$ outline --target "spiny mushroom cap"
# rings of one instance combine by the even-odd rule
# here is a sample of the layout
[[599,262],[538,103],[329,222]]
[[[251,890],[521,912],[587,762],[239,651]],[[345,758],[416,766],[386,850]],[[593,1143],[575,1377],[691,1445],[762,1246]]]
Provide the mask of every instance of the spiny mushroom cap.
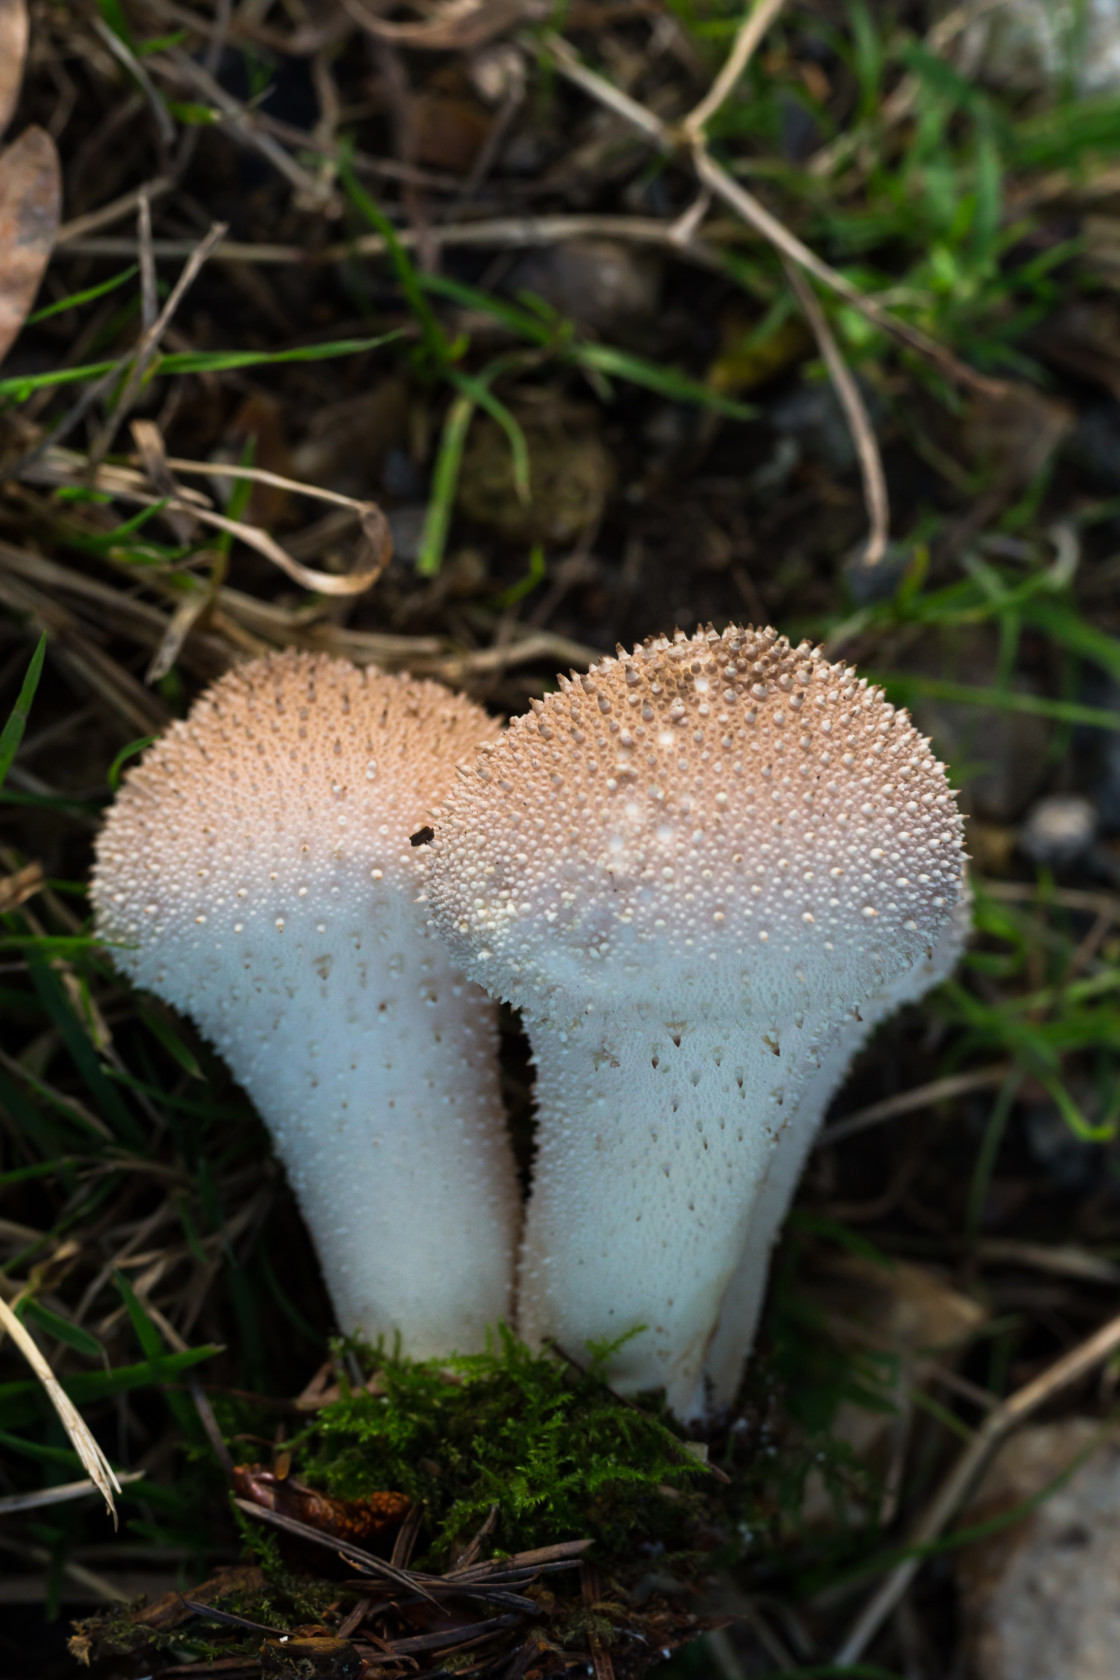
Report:
[[731,628],[650,640],[565,681],[482,753],[446,799],[429,853],[429,893],[435,926],[468,973],[508,1000],[563,1027],[583,1013],[648,1006],[651,984],[661,997],[686,986],[691,1005],[776,1016],[806,1007],[850,1009],[925,960],[963,891],[962,823],[942,766],[907,717],[864,680],[805,643],[795,647],[771,629]]
[[242,956],[248,940],[282,930],[303,904],[337,906],[340,914],[305,931],[323,936],[322,964],[330,968],[329,943],[347,917],[356,868],[369,886],[361,914],[376,911],[379,896],[414,895],[418,859],[409,837],[424,824],[445,791],[455,764],[499,728],[478,706],[432,682],[360,668],[324,655],[288,651],[233,668],[196,701],[187,719],[175,723],[128,773],[97,842],[92,892],[99,934],[122,947],[113,953],[118,966],[177,1006],[190,1010],[204,978],[199,968],[224,950]]

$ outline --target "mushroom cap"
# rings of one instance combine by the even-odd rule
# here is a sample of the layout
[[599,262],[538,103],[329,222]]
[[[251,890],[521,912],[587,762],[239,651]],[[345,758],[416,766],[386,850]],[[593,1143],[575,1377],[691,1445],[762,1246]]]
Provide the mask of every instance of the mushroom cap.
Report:
[[364,914],[406,887],[410,899],[417,887],[418,854],[409,841],[438,805],[456,762],[499,728],[477,705],[433,682],[361,668],[325,655],[289,651],[236,666],[205,692],[127,774],[97,842],[92,895],[100,937],[119,945],[113,956],[119,968],[182,1009],[193,1010],[210,966],[224,954],[239,967],[245,942],[281,929],[303,906],[338,905],[333,928],[318,923],[326,949],[348,914],[357,870],[368,885]]
[[530,1014],[568,1028],[583,1014],[649,1008],[652,994],[669,1007],[676,992],[692,1007],[779,1018],[806,1008],[850,1010],[925,961],[964,892],[963,828],[944,770],[909,719],[876,688],[805,642],[795,648],[773,629],[732,628],[655,638],[566,680],[482,753],[445,800],[428,858],[433,924],[467,973]]

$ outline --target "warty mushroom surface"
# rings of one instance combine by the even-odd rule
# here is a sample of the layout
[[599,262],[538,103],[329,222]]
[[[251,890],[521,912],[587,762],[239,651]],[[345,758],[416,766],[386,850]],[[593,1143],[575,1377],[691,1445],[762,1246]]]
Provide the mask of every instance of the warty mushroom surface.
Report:
[[612,1357],[611,1378],[624,1393],[663,1387],[674,1412],[691,1417],[732,1396],[750,1347],[771,1245],[827,1102],[871,1025],[946,973],[962,947],[968,905],[960,818],[943,769],[908,717],[844,665],[766,630],[733,628],[652,640],[561,685],[482,753],[447,797],[430,847],[427,891],[434,925],[469,974],[523,1011],[535,1059],[538,1150],[520,1263],[518,1328],[533,1343],[552,1337],[573,1357],[644,1325]]
[[92,891],[97,929],[122,973],[187,1014],[226,1061],[266,1121],[313,1238],[341,1329],[374,1338],[400,1334],[405,1351],[420,1358],[483,1348],[486,1328],[509,1316],[520,1203],[501,1102],[493,1005],[449,959],[416,904],[418,854],[409,841],[447,789],[455,763],[498,729],[479,707],[434,683],[357,668],[326,656],[287,652],[238,666],[209,688],[126,777],[98,840]]

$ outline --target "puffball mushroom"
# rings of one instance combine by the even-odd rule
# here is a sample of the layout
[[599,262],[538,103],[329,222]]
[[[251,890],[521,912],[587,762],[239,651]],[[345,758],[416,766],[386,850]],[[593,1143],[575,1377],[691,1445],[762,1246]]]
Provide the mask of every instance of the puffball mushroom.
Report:
[[242,664],[213,684],[127,775],[99,838],[92,890],[97,930],[123,973],[188,1015],[224,1058],[267,1124],[312,1235],[341,1329],[394,1338],[416,1358],[482,1349],[487,1327],[509,1316],[520,1201],[501,1103],[493,1005],[452,963],[416,906],[418,853],[409,842],[444,793],[455,763],[498,729],[478,706],[434,683],[364,670],[325,656],[288,652]]
[[430,848],[428,891],[434,926],[469,974],[522,1010],[535,1058],[538,1150],[520,1262],[519,1330],[533,1344],[550,1338],[571,1355],[644,1326],[613,1354],[610,1377],[624,1394],[663,1387],[672,1411],[689,1418],[732,1396],[749,1350],[771,1245],[829,1098],[871,1025],[947,971],[962,945],[967,897],[961,824],[943,768],[904,714],[845,666],[767,630],[733,629],[654,639],[565,681],[482,753],[446,799]]

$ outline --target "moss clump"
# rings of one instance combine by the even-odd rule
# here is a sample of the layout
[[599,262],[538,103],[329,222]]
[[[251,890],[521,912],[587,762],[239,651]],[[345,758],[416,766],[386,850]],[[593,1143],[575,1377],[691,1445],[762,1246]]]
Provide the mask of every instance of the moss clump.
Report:
[[352,1349],[372,1378],[368,1387],[348,1386],[289,1447],[296,1476],[341,1498],[360,1498],[375,1490],[399,1490],[426,1507],[424,1566],[440,1567],[497,1505],[499,1545],[511,1551],[584,1536],[593,1537],[597,1562],[633,1552],[636,1543],[678,1532],[696,1504],[691,1490],[706,1474],[691,1450],[656,1413],[629,1406],[608,1390],[600,1372],[611,1350],[601,1349],[587,1372],[579,1372],[548,1353],[533,1353],[504,1329],[490,1352],[421,1363],[364,1349]]

